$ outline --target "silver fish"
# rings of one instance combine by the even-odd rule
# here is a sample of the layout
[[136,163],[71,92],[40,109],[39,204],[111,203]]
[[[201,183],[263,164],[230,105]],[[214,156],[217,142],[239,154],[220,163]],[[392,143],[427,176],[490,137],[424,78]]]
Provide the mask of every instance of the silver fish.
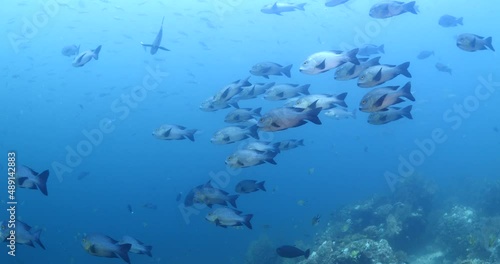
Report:
[[238,123],[245,122],[255,117],[257,117],[261,115],[260,110],[261,112],[262,107],[260,107],[255,109],[247,108],[243,108],[235,109],[227,114],[224,120],[227,123]]
[[493,51],[495,51],[494,47],[492,45],[492,37],[488,37],[486,38],[473,34],[466,33],[458,36],[457,39],[456,46],[465,51],[472,52],[489,49]]
[[359,48],[359,50],[357,54],[359,56],[367,56],[367,57],[372,55],[379,54],[379,53],[383,54],[385,53],[384,46],[383,44],[379,46],[372,44],[365,44]]
[[167,49],[161,46],[162,36],[162,30],[164,19],[164,17],[163,16],[160,29],[152,44],[146,44],[142,42],[141,41],[141,45],[142,45],[146,51],[146,47],[149,47],[150,49],[150,54],[154,55],[155,54],[156,54],[159,49],[166,51],[169,51],[169,49]]
[[316,94],[308,95],[298,98],[293,106],[295,108],[305,109],[309,109],[314,103],[314,108],[322,108],[322,110],[330,109],[338,105],[338,106],[347,107],[345,100],[347,93],[337,94],[339,95],[329,94]]
[[380,65],[380,57],[376,57],[369,60],[364,59],[366,60],[358,59],[361,63],[358,65],[348,62],[340,66],[336,69],[335,76],[334,75],[335,80],[344,81],[354,79],[358,77],[362,72],[368,68],[376,65]]
[[323,109],[319,108],[314,108],[316,103],[313,103],[310,110],[298,109],[300,108],[285,107],[277,108],[270,111],[261,117],[258,124],[261,130],[271,132],[285,130],[290,128],[302,126],[308,122],[304,121],[307,120],[316,124],[320,126],[321,122],[318,117],[319,112]]
[[250,127],[236,126],[230,126],[219,130],[212,136],[211,141],[214,144],[229,144],[246,139],[250,137],[257,139],[259,139],[258,131],[258,127],[259,126],[255,125]]
[[325,112],[325,115],[332,118],[335,118],[336,120],[345,119],[351,118],[356,119],[356,109],[352,110],[354,111],[349,111],[348,109],[339,107],[335,107],[335,108],[330,109]]
[[75,57],[72,63],[73,66],[76,67],[81,67],[83,66],[91,60],[93,59],[98,60],[100,51],[102,46],[100,45],[94,50],[88,50],[81,53]]
[[408,118],[409,119],[413,119],[412,115],[411,114],[412,106],[410,105],[404,108],[392,107],[391,107],[384,111],[372,113],[368,116],[368,123],[375,125],[381,125],[398,120],[404,117]]
[[16,177],[17,183],[19,188],[33,189],[37,189],[41,191],[44,195],[48,196],[47,186],[47,182],[49,175],[49,170],[46,170],[40,173],[36,172],[27,166],[19,165],[16,171]]
[[250,73],[256,76],[261,76],[267,79],[269,79],[269,75],[273,75],[280,76],[284,75],[288,77],[289,79],[291,76],[290,71],[293,65],[289,65],[285,67],[279,64],[272,62],[261,62],[256,64],[255,64],[250,71]]
[[225,161],[226,165],[232,168],[244,168],[248,167],[255,166],[266,163],[266,162],[271,164],[276,165],[274,158],[278,153],[262,153],[254,150],[242,149],[243,150],[238,150],[229,156]]
[[396,1],[383,1],[372,6],[370,10],[369,15],[374,18],[378,18],[381,19],[393,17],[408,12],[415,14],[418,14],[418,10],[415,5],[415,1],[407,3]]
[[375,112],[380,111],[390,106],[405,101],[400,97],[404,97],[412,101],[416,100],[411,93],[411,84],[409,81],[408,83],[401,88],[402,89],[397,90],[398,86],[392,86],[376,88],[367,93],[361,100],[360,105],[360,110],[364,112]]
[[392,65],[380,65],[372,66],[363,71],[360,75],[358,79],[357,86],[364,88],[368,88],[376,86],[384,83],[396,77],[401,74],[409,78],[413,77],[412,76],[408,69],[410,62],[406,62],[398,66]]
[[238,193],[245,193],[245,194],[253,192],[260,191],[258,190],[266,191],[264,184],[265,184],[265,181],[258,182],[255,180],[241,180],[235,187],[235,191]]
[[309,93],[308,88],[309,90],[310,84],[308,84],[300,86],[297,84],[277,84],[272,87],[266,90],[266,92],[264,96],[264,99],[272,101],[283,100],[298,96],[298,95],[303,94],[308,95]]
[[267,90],[275,85],[274,81],[271,83],[259,83],[248,86],[243,86],[240,92],[235,99],[240,100],[246,100],[255,98],[260,95],[264,94]]
[[182,126],[166,124],[161,126],[153,131],[153,136],[157,138],[157,139],[166,140],[179,140],[188,139],[191,141],[195,141],[194,136],[194,135],[197,131],[197,129],[186,129],[188,128]]
[[123,236],[121,240],[118,243],[119,245],[130,244],[131,246],[129,253],[140,254],[145,254],[149,256],[150,257],[152,257],[152,246],[148,246],[146,245],[142,242],[130,236]]
[[132,244],[117,244],[119,242],[105,235],[94,233],[86,235],[82,240],[81,244],[84,250],[91,255],[100,257],[113,258],[122,258],[125,262],[130,264],[128,253],[131,248]]
[[307,74],[313,75],[322,73],[328,71],[348,62],[352,62],[354,64],[359,65],[359,62],[356,56],[359,49],[357,48],[350,51],[345,52],[337,51],[324,51],[315,53],[311,55],[304,61],[299,70],[301,72]]
[[280,2],[276,2],[273,4],[265,5],[261,10],[261,12],[266,14],[270,14],[283,15],[280,13],[285,12],[291,12],[296,10],[300,10],[305,11],[304,7],[307,3],[296,4]]
[[80,52],[79,51],[80,46],[73,45],[69,45],[62,48],[61,53],[65,56],[71,56],[76,55]]
[[446,65],[438,62],[438,63],[435,64],[435,66],[437,70],[442,72],[449,73],[451,76],[452,72],[452,69]]
[[252,229],[252,226],[250,222],[253,216],[252,214],[242,215],[242,212],[237,210],[226,207],[222,207],[213,210],[208,213],[205,218],[207,220],[216,224],[216,226],[226,227],[231,226],[238,226],[245,225],[247,228]]
[[449,15],[442,15],[437,23],[443,27],[455,27],[458,25],[463,25],[463,17],[457,18],[453,16]]

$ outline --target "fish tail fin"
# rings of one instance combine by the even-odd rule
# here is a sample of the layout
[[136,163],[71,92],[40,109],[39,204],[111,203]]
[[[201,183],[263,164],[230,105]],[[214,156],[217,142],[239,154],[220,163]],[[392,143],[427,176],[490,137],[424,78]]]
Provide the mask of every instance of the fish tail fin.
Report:
[[310,255],[310,249],[308,249],[304,252],[304,256],[307,260]]
[[485,44],[490,50],[495,51],[495,50],[492,45],[492,37],[487,37],[485,40],[484,38]]
[[258,130],[258,126],[256,125],[252,125],[252,126],[248,128],[249,134],[252,137],[258,140],[259,138]]
[[47,182],[49,175],[49,170],[46,170],[41,173],[37,175],[38,179],[37,186],[40,191],[45,195],[47,196],[48,195],[47,186]]
[[300,10],[305,11],[304,6],[307,4],[305,3],[299,3],[301,4],[297,4],[296,7],[296,8]]
[[289,78],[291,78],[291,74],[290,71],[293,65],[294,64],[291,64],[287,66],[283,68],[282,68],[281,72],[286,76]]
[[411,112],[412,108],[412,105],[409,105],[399,111],[401,111],[401,115],[409,119],[413,119]]
[[350,62],[356,65],[359,65],[360,63],[357,57],[356,56],[359,50],[359,48],[354,48],[356,49],[351,50],[346,53],[346,61]]
[[264,184],[265,184],[265,181],[260,181],[262,182],[257,183],[257,186],[260,190],[265,191],[266,191]]
[[456,20],[457,24],[463,25],[463,17],[461,17]]
[[100,50],[101,50],[102,45],[100,45],[94,50],[93,51],[93,58],[96,60],[98,60]]
[[152,256],[151,250],[152,252],[152,246],[145,246],[145,254],[149,256],[149,257],[153,257]]
[[407,82],[400,90],[400,95],[412,101],[415,101],[415,99],[411,92],[411,82]]
[[309,89],[310,85],[311,84],[306,84],[299,87],[299,92],[305,95],[309,95],[310,93],[308,89]]
[[277,164],[274,159],[273,159],[275,155],[267,157],[264,161],[271,164],[275,165]]
[[402,64],[397,66],[398,69],[400,73],[401,74],[409,78],[412,78],[412,76],[410,72],[408,70],[409,65],[410,67],[410,62],[406,62]]
[[310,121],[315,124],[320,125],[322,124],[318,116],[322,109],[323,108],[319,107],[308,111],[305,119]]
[[40,230],[36,231],[33,235],[34,238],[33,239],[38,245],[45,250],[46,249],[42,242],[41,243],[40,237],[42,230]]
[[262,107],[260,107],[255,109],[251,112],[255,115],[260,116],[261,116],[261,113]]
[[345,93],[342,93],[336,96],[336,99],[340,101],[337,104],[340,106],[348,108],[346,107],[348,107],[346,103],[345,104],[345,99],[347,95],[347,92],[343,92]]
[[385,54],[385,47],[383,43],[382,46],[381,44],[378,48],[378,51],[383,54]]
[[128,254],[128,253],[132,246],[131,244],[124,244],[120,245],[117,246],[119,246],[118,250],[114,252],[115,254],[116,255],[123,259],[123,260],[129,264],[130,264],[130,260]]
[[252,227],[251,222],[250,222],[253,216],[253,214],[247,214],[249,215],[245,215],[244,218],[243,224],[250,229],[252,229]]
[[418,10],[419,11],[417,6],[415,5],[416,3],[417,2],[414,1],[404,4],[404,10],[406,11],[414,14],[418,14]]
[[235,208],[237,208],[236,201],[239,197],[239,195],[229,195],[228,198],[228,202]]
[[188,130],[186,133],[185,138],[188,138],[189,140],[194,142],[195,141],[194,134],[199,130],[195,129],[190,129],[192,130]]

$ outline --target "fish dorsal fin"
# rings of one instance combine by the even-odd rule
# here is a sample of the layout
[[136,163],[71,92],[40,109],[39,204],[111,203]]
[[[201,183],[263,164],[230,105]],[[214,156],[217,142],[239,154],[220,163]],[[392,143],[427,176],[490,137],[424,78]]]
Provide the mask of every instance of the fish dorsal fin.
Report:
[[324,60],[319,64],[316,66],[317,69],[324,70],[326,66],[326,59]]
[[272,7],[272,9],[273,11],[277,11],[278,9],[277,2],[275,2]]
[[373,80],[378,82],[379,81],[381,80],[382,74],[382,68],[380,68],[380,69],[374,77]]

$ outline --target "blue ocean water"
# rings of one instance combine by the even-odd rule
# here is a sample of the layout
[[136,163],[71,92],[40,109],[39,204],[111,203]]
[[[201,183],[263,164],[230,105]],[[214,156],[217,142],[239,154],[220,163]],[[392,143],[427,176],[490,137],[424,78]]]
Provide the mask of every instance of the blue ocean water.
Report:
[[[406,14],[383,20],[371,18],[367,13],[378,0],[352,0],[337,7],[325,7],[324,1],[308,1],[304,11],[298,10],[277,15],[261,13],[260,9],[271,1],[218,0],[180,1],[47,0],[43,1],[11,1],[4,3],[1,11],[5,36],[0,44],[2,52],[2,140],[0,144],[5,159],[0,166],[6,172],[8,151],[16,152],[16,162],[40,172],[49,168],[48,197],[38,191],[18,188],[16,192],[16,217],[42,231],[41,239],[48,250],[17,244],[15,257],[8,256],[6,247],[0,250],[0,263],[122,263],[121,259],[108,259],[91,256],[82,249],[81,241],[85,234],[99,232],[119,240],[124,235],[130,235],[153,247],[153,257],[131,254],[131,263],[243,263],[249,244],[265,235],[277,245],[298,244],[314,248],[316,235],[325,229],[332,213],[342,207],[378,194],[390,195],[395,188],[393,180],[416,174],[437,183],[443,198],[470,201],[472,194],[465,191],[468,184],[499,179],[499,82],[498,55],[490,50],[467,52],[456,47],[456,37],[464,32],[492,38],[494,47],[499,36],[496,21],[500,6],[491,1],[444,1],[418,0],[419,15]],[[311,54],[325,50],[349,49],[369,43],[386,46],[381,63],[398,65],[409,60],[413,95],[413,120],[404,118],[385,125],[375,126],[366,122],[368,114],[358,111],[356,119],[336,120],[320,114],[322,125],[309,124],[279,132],[261,132],[261,139],[273,141],[304,138],[305,146],[281,153],[275,158],[277,165],[265,164],[235,171],[227,168],[223,161],[242,144],[214,145],[209,141],[213,133],[225,126],[224,117],[230,109],[213,112],[200,111],[199,105],[229,83],[249,76],[252,65],[262,61],[272,61],[284,65],[293,64],[291,76],[250,77],[250,83],[268,82],[310,84],[310,93],[348,93],[346,100],[350,110],[358,108],[359,100],[370,89],[358,88],[355,80],[342,82],[334,80],[332,71],[317,75],[299,73],[300,64]],[[181,203],[189,190],[210,180],[218,181],[223,190],[234,193],[234,186],[242,179],[265,180],[267,191],[243,195],[238,200],[238,209],[253,215],[253,230],[217,227],[204,219],[208,209],[185,209]],[[194,140],[164,141],[154,138],[150,133],[162,124],[176,124],[198,129]],[[62,56],[61,48],[80,44],[80,52],[102,46],[99,58],[81,67],[72,67],[73,56]],[[140,42],[150,43],[156,35],[164,16],[162,46],[170,49],[153,55],[141,47]],[[241,107],[263,107],[263,113],[284,104],[259,98],[239,102]],[[437,22],[444,13],[464,17],[464,25],[448,28],[440,27]],[[146,78],[153,78],[154,88],[133,95]],[[7,178],[0,182],[2,207],[7,207]],[[439,72],[434,66],[439,61],[453,69],[453,74]],[[435,55],[422,61],[416,58],[421,50],[433,50]],[[403,85],[411,79],[399,76],[386,85]],[[319,226],[311,226],[311,218],[318,214],[322,216]],[[486,96],[478,96],[477,90],[491,87]],[[423,142],[434,145],[431,149],[421,150]],[[147,202],[156,205],[158,209],[144,208]],[[182,201],[175,201],[178,193],[183,193]],[[126,103],[132,95],[140,99]],[[109,133],[103,132],[102,126],[111,128]],[[9,216],[2,210],[2,219]]]

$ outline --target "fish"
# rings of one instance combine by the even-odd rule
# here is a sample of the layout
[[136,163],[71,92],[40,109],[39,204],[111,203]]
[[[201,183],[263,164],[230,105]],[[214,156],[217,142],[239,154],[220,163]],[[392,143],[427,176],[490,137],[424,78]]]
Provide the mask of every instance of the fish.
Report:
[[435,66],[437,70],[442,72],[449,73],[451,76],[452,72],[452,69],[450,68],[446,65],[438,62],[438,63],[435,64]]
[[305,3],[296,4],[280,2],[276,2],[273,4],[265,5],[261,10],[261,12],[266,14],[270,14],[283,15],[280,13],[285,12],[291,12],[297,10],[305,11],[304,6],[307,4]]
[[265,181],[258,182],[255,180],[241,180],[235,187],[235,192],[240,193],[245,193],[245,194],[253,192],[260,191],[258,190],[266,191],[264,184],[265,184]]
[[200,109],[204,111],[216,111],[222,109],[228,108],[233,105],[235,108],[239,108],[237,102],[236,96],[242,91],[243,87],[253,85],[247,80],[251,77],[246,77],[248,78],[238,80],[231,83],[225,86],[221,89],[213,96],[208,99],[200,105]]
[[216,144],[229,144],[246,139],[250,137],[257,139],[259,139],[258,130],[258,125],[254,125],[250,127],[238,126],[230,126],[219,130],[213,135],[211,139],[211,143]]
[[236,98],[238,100],[246,100],[255,98],[260,95],[265,94],[266,91],[270,88],[274,86],[276,84],[273,82],[271,83],[258,83],[248,86],[244,86],[239,93]]
[[333,108],[337,106],[347,107],[345,100],[347,93],[342,93],[337,95],[333,94],[316,94],[308,95],[298,98],[292,108],[307,109],[311,109],[311,107],[314,103],[314,108],[321,108],[324,110]]
[[391,86],[376,88],[367,93],[360,101],[360,110],[364,112],[375,112],[380,111],[390,106],[405,101],[400,97],[404,97],[412,101],[415,101],[415,99],[411,93],[411,82],[407,82],[401,89],[397,90],[400,87],[396,86]]
[[272,101],[285,100],[299,95],[302,94],[308,95],[309,94],[309,90],[310,84],[301,85],[301,86],[297,84],[277,84],[266,90],[264,97],[264,99]]
[[246,144],[242,149],[251,150],[255,151],[259,153],[266,154],[272,154],[276,153],[276,154],[280,152],[279,148],[269,142],[258,141],[254,141]]
[[484,50],[489,49],[493,51],[495,51],[494,47],[492,45],[492,37],[489,37],[485,38],[474,34],[466,33],[465,33],[458,36],[456,44],[458,48],[462,49],[462,50],[470,52],[474,52],[480,50]]
[[26,166],[22,165],[18,165],[16,168],[16,177],[17,183],[19,188],[33,189],[37,189],[41,191],[45,196],[48,196],[47,182],[49,175],[49,170],[46,170],[40,173],[36,172],[30,168]]
[[220,205],[227,206],[228,202],[232,206],[237,208],[236,201],[239,197],[239,195],[230,195],[226,191],[213,187],[210,181],[202,185],[196,187],[191,191],[193,192],[192,196],[187,199],[192,199],[190,203],[192,204],[197,203],[205,204],[210,208],[214,205]]
[[411,116],[412,105],[410,105],[404,108],[394,107],[389,108],[385,111],[375,112],[370,114],[368,117],[368,121],[367,122],[374,125],[381,125],[386,124],[390,122],[398,120],[404,117],[408,118],[409,119],[413,119],[412,114]]
[[93,233],[87,235],[82,239],[81,244],[84,250],[91,255],[100,257],[113,258],[122,258],[125,262],[130,264],[130,260],[128,254],[132,246],[131,244],[117,244],[119,242],[105,235],[97,233]]
[[162,46],[161,47],[162,35],[162,30],[164,19],[164,17],[163,16],[160,29],[152,44],[146,44],[142,42],[140,43],[143,47],[145,51],[148,46],[150,49],[150,54],[154,55],[155,54],[156,54],[158,50],[170,51],[170,50]]
[[359,56],[369,56],[377,54],[383,54],[385,53],[384,46],[383,44],[379,46],[372,44],[365,44],[359,48],[359,50],[357,54]]
[[284,75],[289,78],[291,77],[290,71],[293,65],[291,64],[285,67],[279,64],[272,62],[261,62],[256,64],[255,64],[250,71],[250,73],[256,76],[261,76],[267,79],[269,79],[269,75],[281,76]]
[[334,118],[337,120],[344,119],[353,118],[351,119],[356,119],[356,109],[352,110],[354,111],[349,111],[348,109],[340,107],[336,107],[325,111],[325,115],[329,117]]
[[455,27],[459,25],[463,25],[463,17],[457,18],[451,15],[450,15],[444,14],[446,15],[441,16],[438,22],[439,25],[443,27]]
[[102,46],[103,45],[99,45],[96,49],[92,50],[88,50],[81,53],[76,56],[73,61],[72,64],[74,67],[81,67],[93,59],[98,60],[100,51]]
[[422,60],[427,58],[433,55],[434,55],[434,51],[424,50],[420,52],[417,56],[418,59]]
[[283,245],[285,246],[278,247],[276,250],[277,254],[281,257],[286,258],[294,258],[304,256],[307,260],[310,254],[310,249],[308,249],[305,251],[302,250],[297,248],[298,247],[287,245]]
[[336,69],[334,79],[337,80],[341,81],[345,81],[353,79],[358,78],[361,73],[368,68],[373,66],[380,65],[379,61],[381,57],[379,56],[368,60],[366,59],[359,59],[360,63],[359,65],[354,64],[350,62],[348,62],[340,66]]
[[46,249],[42,242],[40,238],[42,230],[36,230],[27,224],[17,219],[15,222],[0,221],[0,235],[1,241],[6,241],[10,234],[10,230],[15,230],[15,240],[16,244],[20,244],[35,247],[35,243],[39,245],[42,249]]
[[323,109],[319,108],[314,108],[316,103],[314,103],[309,106],[312,109],[302,109],[290,107],[283,107],[274,109],[263,115],[259,120],[258,125],[261,130],[271,132],[279,131],[301,126],[307,123],[306,120],[318,125],[321,125],[321,121],[318,117],[319,112]]
[[393,65],[380,65],[372,66],[363,71],[358,78],[357,86],[364,88],[368,88],[376,86],[384,83],[388,81],[393,79],[399,75],[403,75],[409,78],[413,77],[412,76],[408,69],[410,62],[406,62],[397,66]]
[[194,134],[199,130],[195,129],[187,129],[186,127],[178,125],[165,124],[163,125],[153,131],[152,134],[155,138],[163,140],[180,140],[189,139],[189,140],[194,142],[195,141]]
[[286,140],[275,143],[274,146],[280,150],[281,151],[285,151],[290,150],[296,148],[300,146],[304,146],[304,140],[302,139],[298,140],[296,139],[292,139],[290,140]]
[[237,210],[226,207],[220,207],[222,208],[217,208],[211,211],[206,215],[205,219],[216,224],[216,226],[220,226],[225,228],[229,226],[240,226],[245,225],[247,228],[252,229],[251,220],[253,216],[252,214],[242,215],[242,212]]
[[318,225],[320,221],[321,215],[317,214],[319,215],[314,216],[311,221],[311,224],[314,226]]
[[142,242],[130,236],[125,235],[122,238],[118,243],[120,245],[125,245],[130,244],[131,246],[129,253],[140,254],[144,254],[150,256],[148,257],[152,257],[152,246],[148,246],[146,245]]
[[261,107],[255,109],[247,108],[243,108],[235,109],[228,113],[225,118],[224,121],[227,123],[239,123],[247,121],[255,117],[257,117],[261,115]]
[[412,1],[407,3],[396,1],[384,1],[376,4],[371,7],[369,14],[372,18],[376,18],[381,19],[388,18],[400,15],[409,12],[414,14],[418,14],[418,10],[415,5],[416,1]]
[[299,69],[299,71],[305,74],[313,75],[323,73],[330,70],[340,66],[346,62],[350,62],[356,65],[360,64],[356,56],[359,50],[360,49],[356,48],[349,51],[344,52],[338,51],[323,51],[315,53],[311,55],[304,61]]
[[350,0],[328,0],[325,2],[325,6],[328,7],[334,7],[345,3],[349,1]]
[[64,47],[63,47],[61,51],[62,55],[67,56],[71,56],[79,54],[80,44],[79,46],[73,45],[68,45]]
[[269,163],[274,165],[278,164],[273,160],[277,153],[261,153],[255,150],[241,149],[243,150],[238,150],[231,154],[225,161],[226,165],[231,168],[245,168],[260,165],[265,163]]

